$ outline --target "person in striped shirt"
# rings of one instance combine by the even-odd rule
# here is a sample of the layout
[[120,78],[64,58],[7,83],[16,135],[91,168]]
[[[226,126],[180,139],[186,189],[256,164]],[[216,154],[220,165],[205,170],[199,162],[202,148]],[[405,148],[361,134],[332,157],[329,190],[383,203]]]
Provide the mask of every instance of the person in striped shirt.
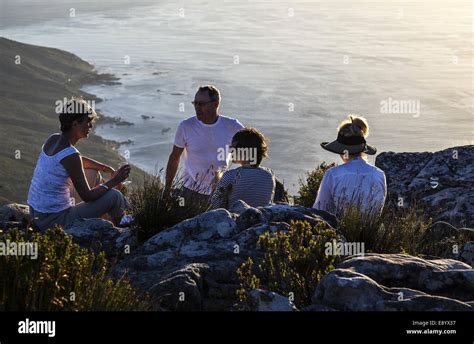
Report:
[[229,209],[237,200],[241,200],[253,207],[266,206],[272,202],[275,192],[276,181],[274,173],[271,169],[260,166],[262,159],[268,156],[268,142],[265,136],[261,132],[254,128],[245,128],[240,130],[233,136],[231,145],[229,148],[233,162],[242,165],[235,169],[227,170],[219,181],[211,198],[211,205],[210,209],[223,208]]

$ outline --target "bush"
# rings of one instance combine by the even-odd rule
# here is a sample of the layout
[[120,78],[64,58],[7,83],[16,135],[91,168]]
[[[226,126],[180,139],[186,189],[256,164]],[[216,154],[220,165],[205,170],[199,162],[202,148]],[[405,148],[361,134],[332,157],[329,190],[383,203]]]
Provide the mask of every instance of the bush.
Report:
[[328,169],[337,165],[334,163],[328,164],[323,162],[312,171],[306,173],[305,179],[299,178],[299,188],[298,195],[294,197],[294,202],[295,204],[310,208],[312,207],[315,201],[320,184],[325,173]]
[[240,302],[245,302],[247,299],[249,291],[260,288],[260,280],[257,276],[253,274],[253,270],[254,262],[249,256],[245,262],[237,269],[237,275],[239,279],[240,283],[240,287],[237,291],[237,297]]
[[240,287],[236,294],[240,301],[245,301],[249,291],[262,285],[266,289],[284,295],[293,296],[293,301],[297,307],[310,305],[312,296],[319,280],[327,273],[334,268],[335,255],[326,255],[325,251],[327,243],[340,240],[336,232],[324,223],[319,223],[314,226],[302,221],[292,221],[287,233],[282,231],[275,233],[268,232],[260,236],[258,243],[264,249],[264,257],[257,270],[252,273],[253,263],[251,259],[247,259],[237,271],[240,281]]
[[457,259],[462,247],[468,242],[474,241],[474,230],[467,228],[458,228],[444,221],[439,221],[432,224],[422,239],[420,246],[420,251],[426,255]]
[[[204,212],[208,209],[209,204],[203,203],[200,199],[183,195],[183,186],[184,182],[182,177],[178,175],[173,182],[171,193],[166,193],[161,171],[150,176],[146,176],[142,185],[131,189],[129,198],[131,207],[130,211],[134,219],[131,228],[137,237],[138,242],[142,243],[146,240],[159,232],[176,224],[184,220],[191,218]],[[198,184],[197,189],[200,189]]]
[[341,213],[340,222],[340,231],[349,242],[363,242],[365,247],[366,252],[385,253],[398,253],[402,252],[414,255],[419,254],[423,252],[423,238],[431,223],[431,219],[427,219],[417,210],[416,206],[405,208],[389,205],[385,207],[380,215],[374,215],[369,212],[363,212],[359,204],[345,208]]
[[[338,209],[335,212],[339,219],[341,232],[349,242],[363,242],[366,252],[387,253],[396,253],[405,252],[411,254],[430,254],[441,251],[433,248],[441,246],[434,243],[428,243],[423,239],[426,231],[431,224],[431,219],[426,219],[423,215],[423,211],[414,204],[408,208],[398,207],[387,199],[386,205],[380,215],[373,215],[369,212],[362,210],[362,202],[353,202],[353,205]],[[305,180],[300,178],[298,196],[295,196],[295,203],[307,207],[312,207],[316,198],[319,187],[325,172],[330,168],[337,165],[333,164],[322,163],[314,170],[306,174]]]
[[77,311],[115,311],[148,310],[147,296],[139,295],[125,278],[114,281],[108,277],[106,257],[103,253],[95,255],[73,243],[71,238],[59,226],[48,230],[45,234],[20,231],[16,229],[0,235],[0,242],[4,244],[29,242],[37,244],[37,259],[23,255],[0,255],[0,309],[6,311],[54,311],[58,310]]

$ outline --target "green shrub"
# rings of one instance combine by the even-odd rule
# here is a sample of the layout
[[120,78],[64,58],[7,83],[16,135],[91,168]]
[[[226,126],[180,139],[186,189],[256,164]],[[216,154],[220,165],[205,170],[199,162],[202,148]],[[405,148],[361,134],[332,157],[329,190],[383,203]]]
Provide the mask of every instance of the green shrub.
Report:
[[318,190],[325,172],[330,168],[337,165],[334,163],[328,164],[323,162],[312,171],[311,172],[307,172],[304,179],[299,178],[299,188],[298,195],[294,197],[294,202],[295,204],[304,206],[309,208],[313,206],[317,195]]
[[73,243],[71,238],[59,226],[48,230],[45,234],[20,231],[16,229],[0,235],[0,242],[5,244],[27,242],[36,243],[38,256],[33,260],[31,256],[11,255],[0,255],[0,309],[6,311],[54,311],[58,310],[77,311],[92,311],[145,310],[149,308],[148,297],[137,293],[124,277],[115,282],[108,276],[106,259],[103,253],[95,255]]
[[245,262],[237,269],[237,273],[240,283],[240,287],[237,291],[237,297],[240,302],[244,302],[247,300],[248,292],[254,289],[260,288],[260,280],[257,276],[253,274],[253,270],[254,262],[249,256]]
[[385,206],[381,214],[375,216],[367,212],[362,211],[360,205],[356,205],[345,208],[341,213],[340,222],[340,231],[349,242],[363,242],[365,247],[366,252],[385,253],[398,253],[402,252],[414,255],[422,253],[422,240],[426,231],[431,223],[431,219],[427,219],[417,210],[416,206],[405,208],[389,205]]
[[[193,217],[208,210],[209,204],[203,202],[199,199],[183,195],[183,186],[184,182],[181,176],[178,175],[174,180],[170,193],[166,192],[161,171],[150,176],[146,176],[142,185],[130,189],[130,194],[129,198],[131,207],[130,212],[134,218],[131,228],[137,237],[139,243],[143,242],[157,233],[182,221]],[[197,186],[198,191],[200,186]]]
[[236,292],[240,300],[245,300],[248,292],[261,284],[266,289],[284,295],[293,296],[293,300],[296,306],[300,307],[311,304],[311,298],[321,277],[334,268],[335,255],[325,255],[326,244],[340,239],[336,232],[323,223],[319,223],[314,226],[302,221],[292,221],[287,233],[281,231],[274,233],[268,232],[260,236],[258,243],[264,249],[264,257],[255,274],[252,273],[253,262],[249,259],[241,265],[238,271],[240,282],[240,289]]
[[428,232],[426,236],[423,237],[420,243],[420,252],[425,255],[436,256],[446,258],[458,258],[458,255],[462,248],[467,242],[474,241],[474,230],[467,228],[458,228],[446,222],[438,221],[432,226],[440,225],[445,229],[439,232],[433,231]]

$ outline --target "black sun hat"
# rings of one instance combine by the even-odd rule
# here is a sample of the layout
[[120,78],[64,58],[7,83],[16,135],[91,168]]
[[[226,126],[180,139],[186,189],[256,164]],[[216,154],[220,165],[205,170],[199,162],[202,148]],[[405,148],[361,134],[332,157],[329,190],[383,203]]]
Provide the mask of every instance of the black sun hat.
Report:
[[377,150],[376,148],[368,144],[365,139],[364,136],[355,134],[359,131],[353,130],[355,124],[353,116],[349,116],[351,122],[347,123],[347,124],[351,125],[351,130],[354,135],[346,136],[342,134],[340,129],[336,140],[331,142],[325,142],[321,143],[321,147],[326,150],[334,153],[341,154],[347,154],[351,155],[353,154],[364,153],[370,155],[376,154]]

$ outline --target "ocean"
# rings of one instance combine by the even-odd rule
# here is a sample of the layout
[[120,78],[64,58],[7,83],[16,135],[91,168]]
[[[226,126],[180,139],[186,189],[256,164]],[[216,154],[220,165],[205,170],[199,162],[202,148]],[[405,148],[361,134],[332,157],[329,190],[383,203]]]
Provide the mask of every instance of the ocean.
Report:
[[297,189],[298,179],[321,162],[340,161],[339,157],[323,150],[319,143],[335,139],[337,124],[350,113],[364,115],[372,128],[368,141],[380,151],[434,151],[457,145],[474,144],[473,83],[473,14],[471,1],[341,1],[223,1],[197,0],[163,1],[135,6],[115,0],[108,8],[103,1],[99,7],[90,1],[72,1],[67,5],[48,7],[48,2],[20,1],[16,3],[0,0],[0,36],[27,43],[59,48],[73,53],[94,65],[100,73],[114,73],[120,79],[121,85],[86,86],[84,90],[105,99],[96,106],[102,113],[135,123],[131,126],[99,125],[94,131],[104,138],[131,143],[121,145],[120,150],[131,162],[150,172],[166,166],[177,126],[181,120],[194,115],[192,102],[197,86],[210,83],[216,85],[222,93],[221,114],[238,118],[244,125],[258,128],[270,139],[269,157],[262,165],[271,167],[292,194]]

